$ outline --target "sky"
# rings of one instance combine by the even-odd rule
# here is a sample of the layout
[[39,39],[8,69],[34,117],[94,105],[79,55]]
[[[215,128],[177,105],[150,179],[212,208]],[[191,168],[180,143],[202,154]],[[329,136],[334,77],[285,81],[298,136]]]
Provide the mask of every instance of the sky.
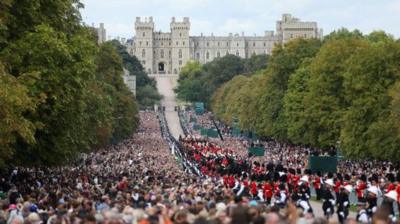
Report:
[[202,34],[207,35],[211,34],[225,36],[231,33],[244,33],[248,35],[263,35],[265,30],[275,30],[276,21],[280,19],[282,14],[289,13],[303,21],[316,21],[319,27],[323,29],[325,35],[337,29],[344,27],[351,30],[358,29],[365,34],[375,30],[383,30],[399,39],[400,35],[400,0],[81,0],[85,7],[81,11],[83,20],[86,24],[98,26],[100,22],[104,22],[107,32],[107,36],[130,38],[134,36],[134,23],[136,17],[147,17],[152,16],[155,23],[155,31],[169,32],[169,25],[173,16],[178,22],[185,16],[190,18],[191,26],[190,34],[194,36]]

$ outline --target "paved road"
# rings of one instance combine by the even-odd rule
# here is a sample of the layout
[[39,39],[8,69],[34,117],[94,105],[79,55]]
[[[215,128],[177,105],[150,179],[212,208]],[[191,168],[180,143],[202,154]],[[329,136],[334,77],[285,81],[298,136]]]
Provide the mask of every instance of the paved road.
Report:
[[[161,103],[166,109],[165,113],[168,126],[170,132],[177,140],[179,137],[179,135],[183,135],[183,131],[180,125],[178,113],[174,109],[177,104],[175,94],[173,90],[176,86],[178,77],[177,75],[162,75],[154,74],[149,76],[156,78],[157,83],[157,87],[159,91],[164,97]],[[319,217],[323,216],[322,203],[314,201],[309,201],[314,211],[314,214]],[[338,222],[337,215],[335,212],[335,215],[331,218],[330,222]],[[349,217],[355,218],[356,216],[355,212],[350,212]]]
[[179,139],[179,135],[183,135],[183,131],[180,125],[178,113],[174,110],[177,105],[175,94],[173,90],[177,84],[178,75],[153,74],[148,76],[154,77],[157,82],[157,87],[161,95],[165,96],[160,104],[165,107],[165,113],[166,119],[170,133],[172,134],[175,139]]

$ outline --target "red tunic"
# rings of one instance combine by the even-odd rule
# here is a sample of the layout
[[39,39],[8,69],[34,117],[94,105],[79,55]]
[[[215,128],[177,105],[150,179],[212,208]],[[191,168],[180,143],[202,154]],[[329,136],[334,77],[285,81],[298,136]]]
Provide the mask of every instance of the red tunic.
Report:
[[233,188],[235,185],[235,180],[233,176],[229,176],[228,180],[228,184],[230,188]]
[[251,182],[250,189],[251,187],[251,193],[253,196],[257,195],[258,191],[257,190],[257,186],[256,182],[252,181],[254,182]]
[[359,184],[358,184],[356,189],[357,197],[362,198],[360,197],[364,197],[364,192],[367,186],[365,182],[364,181],[360,181]]
[[273,190],[270,184],[269,183],[266,183],[263,185],[263,189],[265,198],[269,198],[268,199],[272,198],[273,194]]
[[387,193],[391,191],[396,189],[396,186],[392,183],[390,183],[385,191]]
[[314,178],[313,183],[314,189],[320,189],[321,188],[321,184],[320,177],[318,177],[318,176]]
[[396,188],[396,191],[398,196],[397,197],[397,201],[400,202],[400,183],[399,183]]
[[341,181],[338,180],[338,182],[337,180],[334,187],[334,191],[337,193],[339,193],[340,188],[341,184]]

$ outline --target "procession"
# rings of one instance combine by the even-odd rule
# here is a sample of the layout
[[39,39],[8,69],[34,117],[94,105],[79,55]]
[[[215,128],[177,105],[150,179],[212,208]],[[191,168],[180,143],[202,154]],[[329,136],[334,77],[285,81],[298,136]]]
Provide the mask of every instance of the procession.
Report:
[[[141,121],[139,131],[132,138],[103,151],[81,155],[75,166],[51,168],[17,168],[2,174],[1,187],[2,204],[1,219],[3,223],[295,223],[302,220],[308,223],[327,223],[333,216],[337,216],[339,223],[367,223],[388,215],[392,222],[396,222],[395,206],[397,206],[399,189],[396,166],[384,164],[379,169],[377,164],[359,163],[341,164],[341,172],[324,174],[311,173],[306,167],[303,160],[306,156],[304,150],[281,146],[277,144],[266,144],[267,153],[263,159],[255,161],[245,156],[236,154],[237,148],[231,147],[241,141],[234,138],[225,143],[230,148],[223,148],[205,139],[191,136],[182,137],[178,143],[171,141],[162,113],[150,112],[140,112]],[[309,200],[319,200],[325,216],[316,217]],[[349,199],[349,193],[357,193],[357,203],[352,205]],[[350,205],[356,207],[357,216],[349,219]],[[372,172],[368,172],[369,165],[377,168]],[[179,164],[184,160],[188,165]],[[311,190],[317,194],[312,197]]]

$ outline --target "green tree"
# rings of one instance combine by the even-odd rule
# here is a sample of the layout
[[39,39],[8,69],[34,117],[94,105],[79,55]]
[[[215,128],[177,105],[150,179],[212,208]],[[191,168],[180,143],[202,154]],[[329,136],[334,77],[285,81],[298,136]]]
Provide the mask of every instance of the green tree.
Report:
[[157,103],[161,100],[162,96],[158,92],[156,85],[156,81],[152,78],[150,78],[139,61],[135,56],[131,56],[127,51],[126,47],[120,44],[117,40],[109,41],[112,46],[113,45],[122,59],[123,65],[129,72],[130,75],[136,75],[136,88],[137,86],[136,94],[136,98],[139,104],[143,107],[150,107]]
[[286,139],[286,125],[283,107],[283,101],[287,88],[289,77],[302,63],[305,59],[314,57],[321,45],[320,41],[316,39],[297,39],[288,43],[284,46],[275,46],[272,56],[270,58],[268,68],[266,72],[267,77],[266,82],[266,88],[258,103],[262,109],[262,113],[260,115],[257,130],[256,130],[258,134],[266,136],[271,136],[275,138],[283,140]]
[[399,126],[395,125],[392,119],[393,114],[390,106],[393,98],[387,92],[400,77],[400,45],[395,43],[393,39],[384,37],[381,32],[378,38],[384,41],[377,44],[371,43],[361,48],[354,50],[352,56],[345,63],[346,70],[343,76],[343,87],[344,97],[347,107],[343,114],[340,139],[341,139],[341,146],[347,155],[361,157],[372,157],[382,159],[399,159],[398,145],[400,145],[400,140],[398,136]]
[[25,35],[25,32],[30,32],[34,31],[36,26],[45,24],[51,27],[56,31],[63,32],[68,35],[71,35],[75,33],[79,33],[82,28],[80,24],[81,18],[79,11],[83,6],[78,0],[6,0],[0,2],[0,14],[3,27],[0,34],[0,39],[6,39],[0,47],[0,51],[8,41],[13,41],[18,39]]
[[304,99],[309,90],[308,83],[310,76],[310,70],[309,66],[312,60],[311,58],[310,58],[303,61],[302,65],[290,76],[288,83],[288,89],[284,97],[284,115],[286,120],[287,126],[287,136],[290,141],[297,144],[301,144],[306,145],[312,143],[308,140],[316,137],[307,136],[312,132],[307,132],[307,127],[310,123],[305,113],[305,104]]
[[15,152],[14,148],[18,139],[27,144],[34,144],[36,141],[34,137],[34,134],[37,128],[40,127],[40,123],[33,123],[24,116],[26,113],[30,113],[36,110],[37,105],[39,101],[32,99],[29,95],[29,91],[23,83],[29,80],[33,80],[32,75],[26,74],[20,75],[22,76],[18,78],[6,73],[4,66],[0,62],[0,105],[2,105],[0,108],[0,167],[4,167],[6,162],[13,158]]

